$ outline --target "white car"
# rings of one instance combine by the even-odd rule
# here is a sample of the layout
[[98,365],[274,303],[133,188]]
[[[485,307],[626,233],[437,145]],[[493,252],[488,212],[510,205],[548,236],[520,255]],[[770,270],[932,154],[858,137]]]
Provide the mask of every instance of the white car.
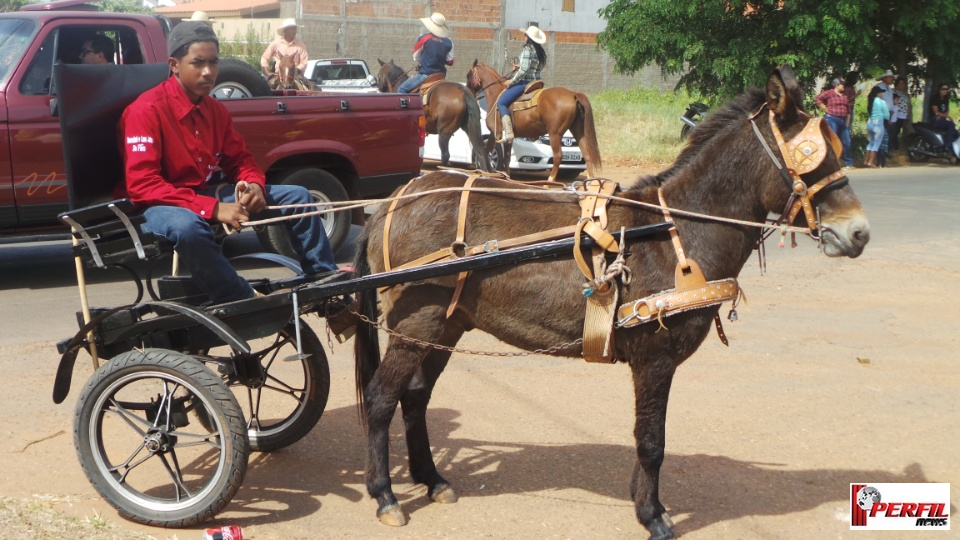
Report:
[[[545,135],[535,139],[515,137],[512,147],[510,162],[510,171],[534,172],[549,171],[553,164],[553,154],[550,144],[549,136]],[[558,175],[558,179],[570,180],[580,175],[587,167],[581,151],[571,133],[567,130],[562,139],[562,158]],[[457,130],[451,138],[449,144],[450,159],[452,163],[472,165],[472,156],[470,143],[463,130]],[[424,146],[424,158],[439,161],[441,160],[438,135],[428,134]],[[496,144],[490,155],[491,163],[498,171],[504,158],[502,145]],[[485,142],[490,135],[485,120],[486,115],[485,100],[480,98],[482,134]]]

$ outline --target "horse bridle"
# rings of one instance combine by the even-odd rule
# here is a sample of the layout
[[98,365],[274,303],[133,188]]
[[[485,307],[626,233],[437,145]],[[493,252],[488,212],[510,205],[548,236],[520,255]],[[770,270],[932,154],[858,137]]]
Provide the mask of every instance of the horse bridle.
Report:
[[[814,118],[800,111],[808,120],[801,133],[789,141],[785,141],[781,132],[776,123],[776,117],[773,111],[769,111],[769,120],[771,129],[785,164],[782,165],[762,135],[756,123],[756,118],[767,106],[766,102],[749,119],[756,135],[791,192],[781,216],[774,222],[776,225],[792,223],[802,208],[811,236],[820,241],[820,224],[811,202],[814,196],[827,190],[843,186],[849,181],[841,169],[808,187],[800,175],[811,172],[821,165],[826,155],[826,144],[821,137],[810,137],[803,139],[804,135],[820,133],[821,118]],[[838,157],[842,151],[842,144],[831,129],[829,135],[829,143]],[[791,157],[793,152],[799,153],[805,157],[803,164]]]
[[[505,80],[511,76],[508,74],[500,77],[489,84],[480,88],[477,92],[478,94],[484,91],[488,88]],[[471,67],[471,76],[477,81],[478,85],[482,82],[478,74],[478,67],[486,64],[479,64]]]

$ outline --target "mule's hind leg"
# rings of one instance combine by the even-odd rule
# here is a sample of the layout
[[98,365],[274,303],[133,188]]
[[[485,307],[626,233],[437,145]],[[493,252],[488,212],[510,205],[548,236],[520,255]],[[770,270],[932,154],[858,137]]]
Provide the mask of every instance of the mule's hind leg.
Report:
[[452,136],[452,132],[440,132],[438,135],[438,140],[439,146],[441,153],[441,163],[443,166],[447,166],[450,160],[449,143]]
[[[395,526],[405,525],[406,520],[401,507],[393,492],[389,471],[389,427],[400,398],[407,392],[412,380],[431,350],[425,346],[409,342],[392,335],[380,365],[364,390],[364,397],[367,425],[368,457],[366,480],[368,493],[378,501],[377,517],[385,524]],[[424,290],[420,298],[435,296],[429,300],[429,305],[417,305],[416,298],[407,296],[404,306],[396,304],[387,316],[393,329],[401,334],[429,342],[435,342],[441,337],[445,320],[446,305],[433,302],[443,302],[444,296],[448,302],[451,295]]]
[[[426,422],[426,410],[434,387],[438,378],[447,364],[451,353],[434,348],[427,356],[400,401],[405,425],[411,476],[414,482],[426,485],[430,499],[440,503],[455,503],[458,497],[449,483],[438,473],[431,450]],[[449,330],[438,343],[450,346],[454,345],[462,335],[463,330],[458,328]]]
[[638,461],[633,473],[631,485],[631,496],[634,502],[637,518],[651,534],[651,540],[662,540],[674,538],[669,517],[659,499],[659,473],[664,458],[665,438],[665,423],[668,397],[675,369],[672,359],[662,356],[655,360],[650,356],[645,355],[643,360],[636,358],[631,362],[635,392],[636,413],[635,428],[636,448]]

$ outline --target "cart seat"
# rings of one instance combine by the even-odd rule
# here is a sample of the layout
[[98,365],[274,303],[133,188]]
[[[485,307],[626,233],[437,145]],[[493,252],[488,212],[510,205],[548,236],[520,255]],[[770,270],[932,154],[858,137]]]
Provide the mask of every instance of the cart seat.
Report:
[[170,73],[167,64],[131,65],[84,65],[58,64],[55,72],[58,88],[69,91],[60,91],[56,106],[60,122],[68,188],[69,210],[58,215],[60,221],[72,227],[74,236],[80,242],[73,250],[85,263],[103,267],[110,264],[120,264],[137,259],[146,260],[173,250],[169,243],[141,230],[143,219],[129,199],[112,200],[114,188],[124,177],[124,168],[117,136],[117,128],[124,109],[142,93],[164,81]]

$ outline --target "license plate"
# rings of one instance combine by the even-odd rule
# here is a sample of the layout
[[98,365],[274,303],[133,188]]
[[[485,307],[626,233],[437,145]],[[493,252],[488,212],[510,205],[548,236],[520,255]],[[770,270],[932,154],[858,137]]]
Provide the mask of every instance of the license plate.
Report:
[[563,152],[562,155],[562,161],[566,162],[569,161],[573,161],[578,162],[582,160],[582,153]]

